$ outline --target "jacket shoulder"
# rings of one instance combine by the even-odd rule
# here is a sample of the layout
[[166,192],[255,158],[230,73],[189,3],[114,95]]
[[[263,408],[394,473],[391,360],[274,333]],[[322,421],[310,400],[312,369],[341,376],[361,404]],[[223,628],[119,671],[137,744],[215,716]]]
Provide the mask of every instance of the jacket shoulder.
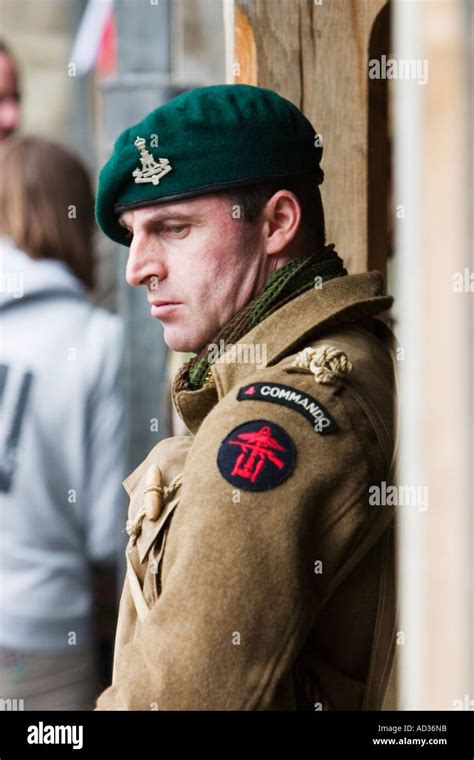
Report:
[[[239,407],[246,407],[246,414],[271,415],[280,407],[280,412],[289,423],[297,420],[303,440],[311,443],[313,434],[325,435],[343,429],[357,437],[362,450],[369,453],[369,458],[380,459],[382,477],[392,462],[395,436],[394,425],[395,378],[394,370],[395,338],[384,324],[374,319],[370,329],[357,325],[333,326],[303,339],[296,350],[279,357],[275,363],[258,369],[254,368],[240,381],[227,388],[218,405],[220,411],[230,419],[243,417]],[[313,433],[307,426],[308,422],[313,429]]]

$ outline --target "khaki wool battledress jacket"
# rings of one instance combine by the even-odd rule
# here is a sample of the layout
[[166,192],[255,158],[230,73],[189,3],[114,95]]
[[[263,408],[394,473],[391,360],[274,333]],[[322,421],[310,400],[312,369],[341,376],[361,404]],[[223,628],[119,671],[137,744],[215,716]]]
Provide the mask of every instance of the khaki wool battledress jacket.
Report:
[[[382,709],[395,643],[393,507],[372,504],[368,488],[390,480],[394,441],[394,387],[393,336],[375,316],[391,307],[392,297],[384,296],[381,274],[372,272],[336,278],[291,300],[252,329],[239,343],[266,348],[266,367],[242,361],[214,363],[210,379],[200,390],[177,392],[176,403],[192,435],[161,440],[123,484],[130,496],[128,567],[121,600],[115,646],[113,682],[97,700],[97,710],[307,710]],[[161,510],[144,514],[145,499],[158,490],[150,484],[150,468],[157,464],[164,486],[175,485],[163,494]]]

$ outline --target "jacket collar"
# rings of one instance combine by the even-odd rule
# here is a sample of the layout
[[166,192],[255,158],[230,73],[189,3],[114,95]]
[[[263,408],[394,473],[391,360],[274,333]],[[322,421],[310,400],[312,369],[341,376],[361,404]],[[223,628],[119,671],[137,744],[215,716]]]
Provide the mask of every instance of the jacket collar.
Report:
[[201,389],[193,391],[182,390],[176,394],[175,401],[185,423],[194,435],[202,421],[217,402],[232,388],[262,368],[261,358],[265,358],[265,366],[274,365],[283,357],[292,353],[317,330],[333,322],[351,322],[363,320],[381,313],[390,308],[394,298],[383,294],[383,277],[378,271],[338,277],[328,281],[319,289],[310,289],[275,311],[240,339],[237,350],[230,347],[219,361],[212,365],[211,377]]

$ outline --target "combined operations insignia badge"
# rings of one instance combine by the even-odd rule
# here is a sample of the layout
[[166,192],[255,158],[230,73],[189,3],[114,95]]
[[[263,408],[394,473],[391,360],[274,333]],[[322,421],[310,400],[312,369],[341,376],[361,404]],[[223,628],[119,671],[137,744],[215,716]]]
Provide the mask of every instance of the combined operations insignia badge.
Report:
[[140,152],[140,156],[141,168],[137,167],[132,173],[135,183],[151,183],[154,185],[158,185],[161,179],[173,169],[167,158],[159,158],[157,163],[154,157],[146,148],[146,140],[141,137],[137,137],[134,144]]
[[292,439],[280,425],[263,419],[257,419],[242,424],[231,431],[221,443],[217,458],[217,465],[222,476],[235,487],[249,491],[261,491],[271,489],[279,485],[289,477],[294,469],[296,458],[296,449]]

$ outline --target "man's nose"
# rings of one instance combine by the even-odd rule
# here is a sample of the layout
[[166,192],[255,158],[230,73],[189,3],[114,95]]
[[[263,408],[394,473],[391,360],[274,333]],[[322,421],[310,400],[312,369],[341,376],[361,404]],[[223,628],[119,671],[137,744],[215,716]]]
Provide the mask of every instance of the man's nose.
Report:
[[159,251],[154,249],[153,252],[147,251],[145,246],[134,239],[131,245],[126,270],[126,281],[132,286],[136,287],[142,285],[147,285],[151,278],[155,277],[158,281],[166,277],[166,269]]

